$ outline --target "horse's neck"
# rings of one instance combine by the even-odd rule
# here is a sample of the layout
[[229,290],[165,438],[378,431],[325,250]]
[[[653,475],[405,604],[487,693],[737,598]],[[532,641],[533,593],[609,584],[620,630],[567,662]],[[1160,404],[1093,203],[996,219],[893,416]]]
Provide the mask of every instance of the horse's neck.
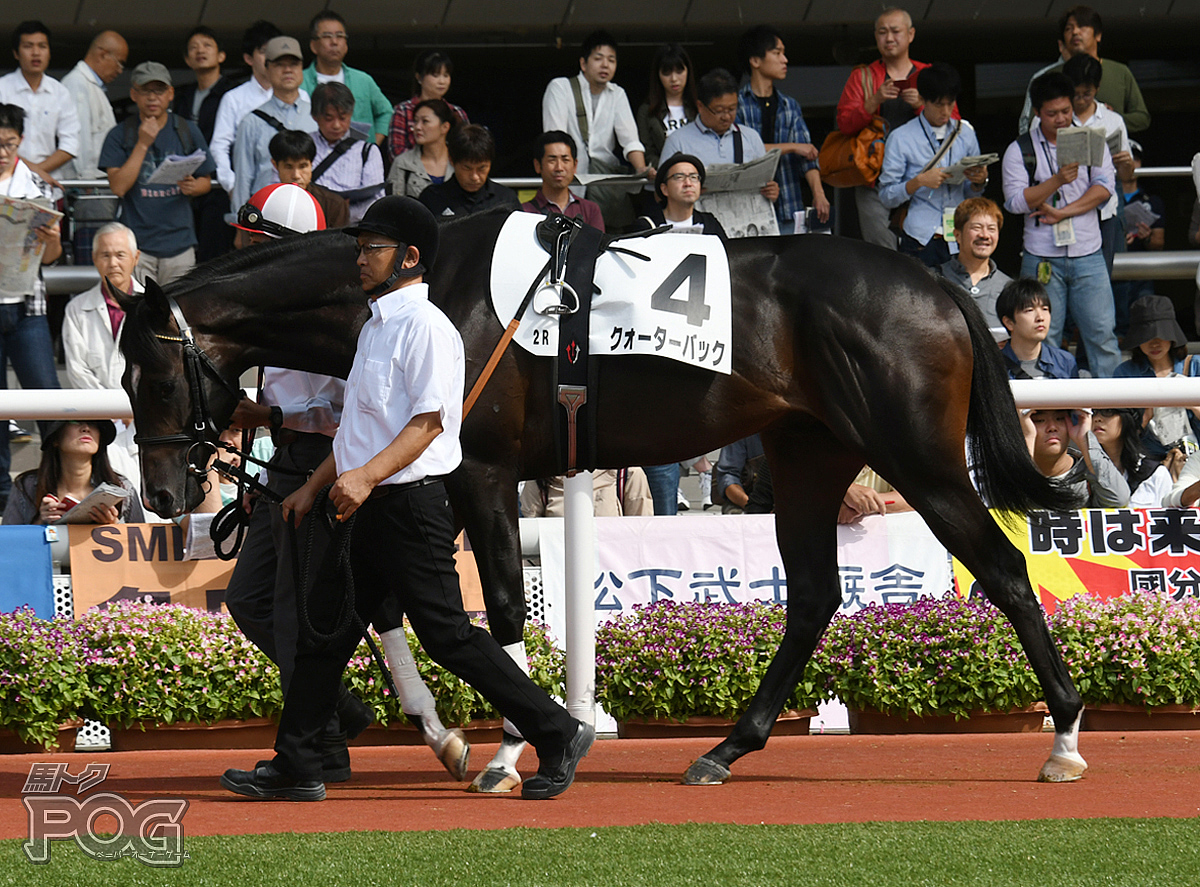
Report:
[[365,309],[361,300],[340,293],[330,295],[309,304],[289,303],[287,307],[264,300],[258,303],[252,298],[216,298],[209,294],[198,295],[190,306],[181,298],[180,304],[194,332],[198,344],[223,367],[236,374],[258,365],[282,367],[345,377],[352,363],[357,334]]

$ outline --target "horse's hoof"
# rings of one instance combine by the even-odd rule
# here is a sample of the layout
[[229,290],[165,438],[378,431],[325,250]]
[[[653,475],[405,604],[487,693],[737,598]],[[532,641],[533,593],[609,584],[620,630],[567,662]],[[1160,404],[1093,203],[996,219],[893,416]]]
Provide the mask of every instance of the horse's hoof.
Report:
[[523,782],[518,773],[497,767],[486,769],[479,774],[467,789],[468,792],[479,793],[507,793],[512,791]]
[[466,779],[470,753],[470,746],[460,728],[455,728],[447,730],[433,749],[435,753],[446,769],[456,781],[462,781]]
[[1039,782],[1068,782],[1080,780],[1087,768],[1085,760],[1077,754],[1053,754],[1043,766],[1038,777]]
[[690,765],[682,780],[682,784],[689,785],[717,785],[722,784],[729,779],[731,772],[728,768],[705,757],[700,757]]

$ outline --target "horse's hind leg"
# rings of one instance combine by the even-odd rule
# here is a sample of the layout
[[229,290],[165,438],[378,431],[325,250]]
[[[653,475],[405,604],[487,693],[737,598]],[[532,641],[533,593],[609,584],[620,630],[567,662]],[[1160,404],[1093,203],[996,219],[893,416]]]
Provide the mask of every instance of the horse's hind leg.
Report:
[[1004,613],[1015,629],[1023,649],[1039,681],[1057,730],[1053,751],[1039,774],[1039,781],[1072,781],[1080,778],[1088,766],[1078,752],[1078,732],[1082,708],[1081,700],[1052,638],[1037,599],[1031,587],[1024,558],[1004,534],[970,485],[964,466],[932,459],[924,467],[940,466],[939,477],[907,477],[900,466],[890,466],[889,479],[922,516],[933,533],[974,575],[990,601]]
[[774,490],[777,540],[788,581],[787,623],[784,638],[749,706],[725,740],[691,764],[682,782],[693,785],[722,783],[730,774],[730,764],[747,753],[763,748],[784,703],[796,687],[820,637],[842,601],[836,562],[837,515],[846,490],[862,464],[861,457],[849,452],[824,427],[811,422],[800,429],[763,432],[762,436],[770,467]]
[[[517,472],[473,461],[464,454],[464,462],[449,478],[448,489],[456,514],[463,523],[474,550],[480,574],[490,633],[519,666],[529,673],[523,638],[527,611],[521,562],[517,496]],[[472,783],[468,791],[486,793],[506,793],[521,784],[521,778],[515,767],[526,744],[517,728],[505,719],[501,745],[494,757]]]

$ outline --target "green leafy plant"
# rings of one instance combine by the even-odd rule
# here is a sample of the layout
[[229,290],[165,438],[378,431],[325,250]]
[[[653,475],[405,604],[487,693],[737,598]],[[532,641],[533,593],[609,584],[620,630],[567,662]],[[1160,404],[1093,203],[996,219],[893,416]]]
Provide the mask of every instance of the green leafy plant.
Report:
[[1081,595],[1062,602],[1051,618],[1051,630],[1085,704],[1114,703],[1132,705],[1200,705],[1200,677],[1195,664],[1200,661],[1200,599],[1175,601],[1166,595],[1146,590],[1101,600]]
[[124,602],[86,613],[78,623],[88,644],[97,652],[87,666],[87,677],[91,685],[90,717],[123,729],[138,723],[211,723],[225,719],[276,716],[283,708],[277,668],[242,634],[230,616],[174,605],[163,606],[137,602]]
[[[405,623],[405,631],[419,672],[434,696],[440,719],[447,725],[463,725],[473,720],[498,719],[501,715],[477,690],[434,662],[421,647],[412,629]],[[374,710],[377,724],[406,723],[398,703],[394,702],[364,640],[359,646],[344,672],[343,679],[348,689]],[[527,619],[524,634],[531,678],[546,691],[561,698],[565,696],[565,656],[553,643],[544,625]]]
[[872,605],[852,615],[834,618],[812,659],[816,671],[825,676],[824,689],[852,708],[901,716],[952,715],[960,719],[975,711],[1007,711],[1028,707],[1041,699],[1041,690],[1010,623],[994,605],[953,599],[923,598],[913,604]]
[[[712,716],[735,720],[746,709],[782,639],[787,617],[784,608],[769,604],[687,604],[665,601],[634,609],[631,614],[611,620],[597,630],[597,699],[617,721],[635,718],[684,720],[694,716]],[[811,709],[829,696],[811,667],[785,705],[785,709]]]
[[78,625],[69,619],[42,620],[30,608],[24,607],[12,612],[0,614],[0,727],[14,731],[22,741],[50,746],[56,745],[59,726],[78,717],[90,694],[86,668],[94,655]]

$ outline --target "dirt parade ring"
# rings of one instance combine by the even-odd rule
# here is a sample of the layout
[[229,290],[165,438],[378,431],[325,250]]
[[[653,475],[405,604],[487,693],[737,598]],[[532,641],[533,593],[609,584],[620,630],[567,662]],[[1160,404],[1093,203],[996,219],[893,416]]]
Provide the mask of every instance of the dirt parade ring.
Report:
[[[685,822],[771,824],[1160,817],[1193,818],[1200,812],[1200,732],[1084,733],[1081,745],[1090,767],[1083,780],[1072,784],[1038,784],[1034,779],[1049,749],[1050,734],[927,735],[893,736],[820,735],[773,738],[765,750],[738,761],[732,780],[724,786],[686,787],[678,782],[689,763],[712,746],[712,739],[600,740],[580,767],[574,787],[553,802],[523,802],[517,794],[491,797],[468,793],[450,779],[425,747],[366,747],[353,749],[353,780],[330,786],[327,800],[319,803],[255,802],[226,793],[216,781],[226,767],[248,767],[268,752],[217,750],[18,755],[0,756],[0,838],[28,837],[28,820],[20,797],[33,762],[66,761],[73,774],[92,761],[111,765],[101,790],[121,794],[134,806],[150,798],[181,797],[191,802],[184,819],[187,835],[420,830],[585,827]],[[496,749],[493,743],[474,746],[473,760],[485,763]],[[535,760],[530,753],[522,763],[530,773]]]

